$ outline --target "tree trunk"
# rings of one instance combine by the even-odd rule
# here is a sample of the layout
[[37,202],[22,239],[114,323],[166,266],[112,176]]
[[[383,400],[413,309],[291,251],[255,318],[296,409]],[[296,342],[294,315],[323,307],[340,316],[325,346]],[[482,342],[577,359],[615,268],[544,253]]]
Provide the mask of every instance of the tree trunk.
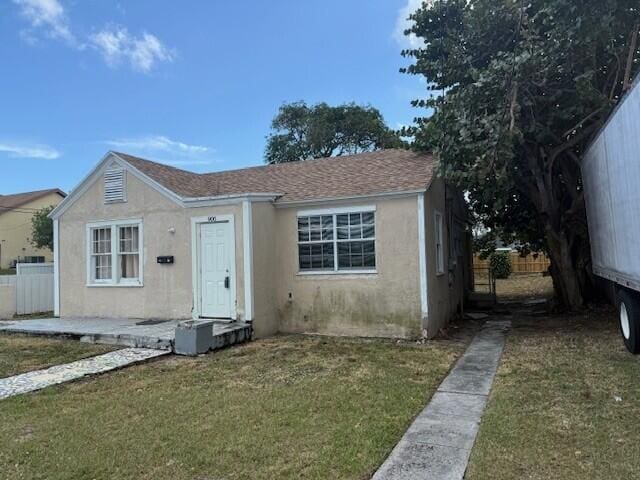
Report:
[[571,243],[564,231],[556,232],[551,225],[545,225],[545,231],[547,240],[548,252],[550,257],[551,263],[550,271],[552,276],[555,292],[560,305],[564,309],[571,311],[579,311],[584,305],[583,287],[580,283],[580,276],[575,265],[579,264],[574,257],[574,253],[571,248]]

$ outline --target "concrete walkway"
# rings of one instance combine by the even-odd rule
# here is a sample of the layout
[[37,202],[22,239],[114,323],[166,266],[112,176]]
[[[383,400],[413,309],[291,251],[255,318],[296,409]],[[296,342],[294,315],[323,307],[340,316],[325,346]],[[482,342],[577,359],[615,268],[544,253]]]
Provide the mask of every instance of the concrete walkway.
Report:
[[39,370],[0,379],[0,400],[9,397],[34,391],[54,385],[78,379],[88,375],[94,375],[117,369],[164,355],[170,354],[168,351],[139,348],[128,348],[65,364],[57,365],[43,370]]
[[464,475],[486,403],[501,356],[507,331],[510,327],[510,321],[488,321],[474,339],[464,354],[440,386],[427,406],[418,416],[389,456],[371,480],[462,480]]

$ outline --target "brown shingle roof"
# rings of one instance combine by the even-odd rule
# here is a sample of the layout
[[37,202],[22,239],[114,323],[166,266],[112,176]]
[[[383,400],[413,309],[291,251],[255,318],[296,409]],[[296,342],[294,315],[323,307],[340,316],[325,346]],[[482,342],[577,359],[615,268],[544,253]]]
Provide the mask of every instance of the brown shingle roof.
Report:
[[374,152],[288,163],[201,174],[190,172],[122,153],[114,153],[154,180],[182,197],[203,197],[251,193],[276,193],[282,195],[278,201],[292,201],[359,196],[426,189],[435,175],[436,161],[432,155],[403,150],[389,149]]
[[57,193],[66,198],[66,194],[62,190],[55,188],[52,189],[49,189],[27,192],[5,195],[0,195],[0,214],[7,211],[17,208],[52,193]]

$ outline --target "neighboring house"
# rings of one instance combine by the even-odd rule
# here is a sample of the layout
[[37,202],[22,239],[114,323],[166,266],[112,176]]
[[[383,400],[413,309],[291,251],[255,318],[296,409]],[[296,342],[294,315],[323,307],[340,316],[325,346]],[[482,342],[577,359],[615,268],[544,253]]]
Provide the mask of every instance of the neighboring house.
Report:
[[8,195],[0,195],[0,269],[7,269],[15,265],[16,261],[37,262],[52,261],[53,253],[47,249],[39,249],[34,247],[31,242],[32,230],[32,218],[34,213],[43,208],[57,205],[65,198],[66,194],[57,188],[37,191],[20,193]]
[[252,321],[257,338],[279,332],[308,332],[343,335],[405,337],[434,336],[462,306],[471,261],[464,198],[435,176],[436,162],[431,156],[400,150],[384,150],[379,152],[256,167],[200,175],[121,153],[109,152],[83,181],[50,215],[54,220],[56,268],[56,314],[66,317],[196,318],[201,317]]

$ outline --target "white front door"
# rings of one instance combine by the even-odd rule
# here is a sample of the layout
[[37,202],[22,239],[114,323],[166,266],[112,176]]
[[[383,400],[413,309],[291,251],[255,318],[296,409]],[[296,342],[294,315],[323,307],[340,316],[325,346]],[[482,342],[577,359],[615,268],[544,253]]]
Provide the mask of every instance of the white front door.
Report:
[[231,294],[231,283],[236,280],[231,278],[232,266],[231,262],[236,260],[231,258],[231,243],[234,237],[229,222],[216,222],[214,223],[200,223],[200,230],[200,303],[200,316],[216,318],[230,318],[232,301]]

